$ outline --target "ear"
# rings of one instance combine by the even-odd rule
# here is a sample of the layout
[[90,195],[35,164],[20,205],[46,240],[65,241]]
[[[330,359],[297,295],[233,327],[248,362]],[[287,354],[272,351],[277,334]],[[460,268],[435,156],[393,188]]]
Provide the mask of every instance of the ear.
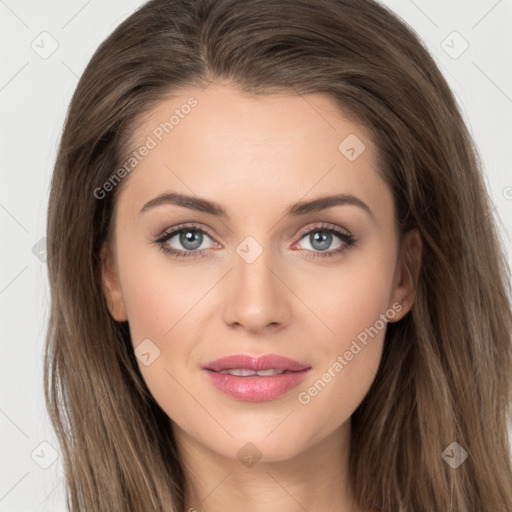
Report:
[[118,277],[115,259],[107,242],[105,242],[100,251],[101,265],[101,279],[103,292],[105,296],[110,314],[118,322],[122,322],[127,320],[126,308]]
[[399,320],[409,312],[413,304],[415,299],[421,265],[422,257],[423,244],[421,236],[417,229],[413,229],[404,234],[399,252],[399,256],[395,272],[392,295],[391,300],[391,304],[399,303],[402,307],[392,319],[388,319],[391,323]]

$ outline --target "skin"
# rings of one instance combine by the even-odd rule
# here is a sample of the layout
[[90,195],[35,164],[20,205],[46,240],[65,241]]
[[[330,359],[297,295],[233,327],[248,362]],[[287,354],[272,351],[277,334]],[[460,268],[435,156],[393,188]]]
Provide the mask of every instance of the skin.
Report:
[[[392,308],[397,322],[413,305],[422,245],[417,232],[409,233],[398,247],[391,190],[376,172],[376,149],[364,129],[347,118],[325,94],[248,96],[227,83],[213,83],[205,89],[185,88],[155,107],[133,133],[134,148],[141,145],[156,127],[193,95],[199,103],[127,176],[116,204],[114,239],[103,247],[103,287],[113,319],[129,322],[134,348],[148,338],[161,352],[149,366],[137,362],[151,393],[169,417],[187,475],[186,510],[217,511],[233,510],[294,512],[300,510],[358,512],[347,484],[350,441],[350,417],[367,393],[375,377],[381,358],[385,331],[384,327],[305,405],[297,397],[313,385],[349,348],[357,336]],[[274,400],[256,403],[239,401],[223,394],[211,384],[200,367],[222,356],[239,353],[255,355],[277,353],[311,365],[312,370],[303,384]],[[177,259],[152,243],[165,229],[191,222],[210,231],[201,245],[204,257]],[[358,242],[333,258],[307,258],[321,252],[308,235],[318,222],[348,230]],[[191,194],[220,203],[230,215],[225,219],[170,203],[140,213],[143,205],[164,192]],[[374,216],[357,206],[345,204],[297,217],[282,215],[294,203],[336,193],[353,194],[366,203]],[[364,142],[366,149],[352,162],[337,148],[350,133]],[[250,235],[264,251],[250,264],[235,250]],[[250,468],[236,455],[250,441],[262,457]],[[185,250],[177,234],[165,245]],[[345,243],[334,234],[328,251]]]

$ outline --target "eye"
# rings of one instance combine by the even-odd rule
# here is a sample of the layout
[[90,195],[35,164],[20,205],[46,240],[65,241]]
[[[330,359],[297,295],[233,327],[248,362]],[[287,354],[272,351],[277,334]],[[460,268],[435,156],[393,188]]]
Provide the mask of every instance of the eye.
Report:
[[[340,227],[323,224],[319,224],[312,229],[302,234],[301,240],[305,239],[309,246],[305,248],[310,252],[305,256],[309,258],[322,257],[332,257],[340,254],[356,243],[356,239],[352,234]],[[334,249],[328,251],[336,238],[341,241]]]
[[[212,239],[207,231],[199,226],[191,225],[181,225],[175,227],[168,231],[166,231],[154,242],[166,253],[175,255],[177,257],[189,257],[204,256],[204,250],[212,247],[203,245],[206,240],[206,237]],[[178,248],[173,247],[171,244],[178,245]],[[182,250],[179,246],[183,247]]]
[[[213,247],[207,244],[207,238],[217,244],[207,230],[197,225],[179,225],[163,232],[154,242],[164,252],[179,258],[189,258],[202,257],[206,255],[206,250]],[[307,231],[303,232],[300,240],[305,239],[310,246],[306,248],[306,258],[325,257],[332,257],[342,253],[357,242],[352,234],[340,227],[320,223]],[[328,250],[336,238],[340,240],[334,249]],[[295,243],[292,247],[297,247],[300,241]]]

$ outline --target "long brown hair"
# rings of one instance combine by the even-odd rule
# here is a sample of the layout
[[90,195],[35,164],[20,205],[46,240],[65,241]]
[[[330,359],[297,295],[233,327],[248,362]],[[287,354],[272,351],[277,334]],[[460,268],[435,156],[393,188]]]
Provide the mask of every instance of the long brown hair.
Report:
[[[136,365],[127,322],[116,322],[110,317],[100,283],[100,249],[112,228],[112,213],[121,185],[100,199],[94,194],[126,160],[127,142],[142,115],[178,87],[199,86],[223,79],[252,94],[325,92],[371,132],[378,154],[379,171],[393,192],[399,234],[417,227],[423,241],[423,257],[415,304],[402,320],[388,325],[381,365],[370,391],[352,416],[351,475],[354,492],[362,508],[410,512],[455,510],[460,512],[512,510],[512,471],[507,423],[511,399],[512,357],[509,271],[492,214],[477,151],[445,79],[414,32],[388,9],[372,0],[151,0],[129,17],[100,45],[81,77],[69,108],[52,179],[48,216],[48,264],[51,298],[44,379],[46,403],[63,452],[68,507],[74,511],[181,511],[184,505],[184,475],[167,417],[153,399]],[[469,456],[456,470],[447,463],[443,453],[452,455],[456,441]]]

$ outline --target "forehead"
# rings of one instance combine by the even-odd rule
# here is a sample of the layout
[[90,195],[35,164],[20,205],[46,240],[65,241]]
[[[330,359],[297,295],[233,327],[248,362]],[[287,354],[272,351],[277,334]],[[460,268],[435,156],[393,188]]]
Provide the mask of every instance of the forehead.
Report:
[[[367,202],[382,202],[384,184],[377,173],[375,148],[363,126],[349,119],[329,95],[318,93],[303,95],[289,94],[250,95],[228,85],[210,84],[206,89],[192,88],[181,89],[154,107],[133,129],[130,150],[139,153],[137,163],[129,174],[123,195],[127,204],[139,206],[162,192],[175,191],[213,199],[226,205],[230,214],[240,209],[246,214],[261,213],[263,208],[284,207],[300,199],[335,193],[357,194]],[[152,147],[140,157],[142,146]]]

